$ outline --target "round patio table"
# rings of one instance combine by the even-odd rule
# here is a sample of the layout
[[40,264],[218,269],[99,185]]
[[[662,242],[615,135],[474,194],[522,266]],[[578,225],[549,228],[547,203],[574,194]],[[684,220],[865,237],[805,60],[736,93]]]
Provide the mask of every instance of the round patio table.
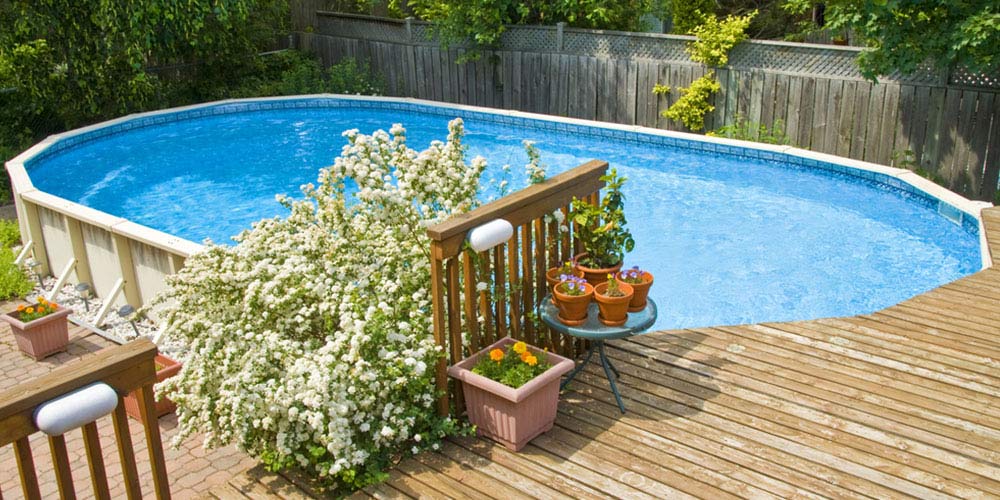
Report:
[[578,326],[568,326],[558,320],[558,309],[552,302],[551,298],[548,294],[536,308],[539,316],[546,325],[558,332],[590,341],[590,346],[582,363],[575,367],[561,384],[560,389],[564,388],[589,362],[595,350],[598,351],[601,363],[620,410],[624,415],[625,409],[615,382],[615,378],[620,378],[620,374],[605,354],[604,341],[625,338],[642,332],[648,329],[655,323],[657,316],[657,308],[653,299],[647,299],[647,305],[644,310],[629,314],[626,323],[621,326],[606,326],[598,320],[598,306],[596,302],[590,303],[586,322]]

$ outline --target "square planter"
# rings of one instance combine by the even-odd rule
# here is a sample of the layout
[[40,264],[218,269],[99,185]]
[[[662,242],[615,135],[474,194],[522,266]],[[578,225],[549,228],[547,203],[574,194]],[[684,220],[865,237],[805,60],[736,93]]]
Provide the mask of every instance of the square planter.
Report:
[[[161,354],[157,354],[154,359],[156,364],[160,366],[156,373],[157,383],[161,382],[179,373],[182,366],[181,363]],[[141,420],[141,414],[139,408],[139,400],[136,392],[132,392],[125,396],[124,400],[124,404],[126,412],[129,416],[137,420]],[[176,405],[168,398],[163,398],[158,401],[154,401],[156,418],[163,416],[172,412],[176,409]]]
[[529,345],[529,349],[538,357],[544,357],[552,367],[519,388],[515,389],[477,374],[471,371],[481,356],[488,356],[489,351],[496,348],[504,349],[518,341],[509,337],[500,340],[448,369],[449,376],[461,381],[469,420],[476,426],[479,435],[488,437],[515,451],[522,449],[530,440],[552,428],[557,412],[561,377],[574,368],[574,361]]
[[0,317],[8,323],[17,343],[18,348],[25,354],[37,361],[55,353],[65,351],[68,344],[68,326],[67,319],[72,310],[68,308],[62,308],[43,317],[25,323],[20,320],[20,311],[15,311],[4,314]]

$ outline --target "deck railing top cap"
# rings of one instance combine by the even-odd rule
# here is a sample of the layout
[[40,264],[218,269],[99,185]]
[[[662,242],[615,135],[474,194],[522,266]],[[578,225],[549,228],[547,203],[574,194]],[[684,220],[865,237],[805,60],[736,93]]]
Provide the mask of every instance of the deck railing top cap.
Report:
[[432,241],[441,241],[462,234],[479,225],[500,218],[504,218],[505,214],[534,201],[542,199],[584,181],[597,178],[604,175],[608,165],[606,161],[592,160],[575,168],[557,175],[540,184],[534,185],[477,208],[467,213],[458,215],[436,225],[429,227],[427,231]]

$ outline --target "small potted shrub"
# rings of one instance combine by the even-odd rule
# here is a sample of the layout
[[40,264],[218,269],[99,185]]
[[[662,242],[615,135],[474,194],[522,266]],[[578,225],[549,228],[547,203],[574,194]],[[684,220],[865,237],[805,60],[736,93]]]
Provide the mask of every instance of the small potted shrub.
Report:
[[514,340],[508,337],[500,340],[448,369],[449,375],[462,382],[468,417],[471,423],[475,425],[479,435],[488,437],[515,451],[522,449],[530,440],[552,428],[556,415],[561,377],[574,367],[573,361],[563,357]]
[[628,312],[637,312],[641,311],[646,307],[649,290],[654,280],[652,273],[640,269],[639,266],[633,266],[632,268],[618,272],[618,278],[619,280],[632,286],[634,293],[629,305]]
[[[180,362],[176,361],[169,357],[162,354],[157,354],[154,359],[157,383],[162,382],[167,379],[178,374],[182,366]],[[136,392],[132,392],[125,396],[124,401],[125,410],[128,415],[134,419],[141,420],[141,414],[139,408],[139,400]],[[157,418],[170,413],[176,409],[176,405],[168,398],[162,397],[157,401],[155,401],[155,413]]]
[[595,289],[585,280],[577,276],[562,275],[560,281],[554,288],[553,294],[559,311],[558,318],[560,322],[570,326],[582,325],[586,320],[589,306]]
[[629,284],[620,282],[612,275],[608,275],[608,280],[596,286],[594,297],[598,304],[600,312],[598,318],[604,324],[610,326],[622,326],[627,320],[629,304],[633,296],[633,289]]
[[572,261],[566,261],[561,266],[549,268],[546,273],[546,280],[549,287],[549,290],[552,294],[552,301],[554,305],[556,302],[554,292],[555,286],[562,281],[562,276],[572,276],[583,277],[582,273],[575,268]]
[[35,304],[25,305],[19,305],[15,311],[4,314],[2,318],[9,323],[19,349],[25,354],[36,360],[40,360],[52,354],[66,350],[68,343],[68,324],[67,319],[72,309],[62,307],[39,296]]
[[607,276],[618,272],[622,265],[624,252],[630,251],[635,247],[633,237],[626,227],[627,223],[624,213],[624,195],[620,189],[627,178],[618,176],[616,170],[612,169],[611,173],[600,178],[606,182],[607,191],[601,201],[599,207],[578,199],[573,199],[571,216],[584,252],[575,257],[576,265],[590,284],[596,285],[607,280]]

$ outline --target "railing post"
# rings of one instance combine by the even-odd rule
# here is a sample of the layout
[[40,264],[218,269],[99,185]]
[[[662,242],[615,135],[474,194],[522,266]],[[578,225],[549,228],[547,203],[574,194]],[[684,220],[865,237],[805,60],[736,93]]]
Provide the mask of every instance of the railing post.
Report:
[[556,51],[560,53],[563,52],[564,44],[564,29],[567,23],[563,22],[559,22],[556,26]]
[[445,325],[444,280],[443,261],[439,256],[441,252],[441,244],[435,240],[431,245],[431,283],[433,326],[433,331],[436,344],[442,348],[442,355],[439,359],[435,368],[435,383],[440,393],[437,404],[437,410],[440,417],[450,414],[447,372],[447,359],[449,355]]
[[407,43],[412,44],[413,42],[413,26],[412,28],[413,17],[407,17],[405,20],[405,26],[407,37]]

